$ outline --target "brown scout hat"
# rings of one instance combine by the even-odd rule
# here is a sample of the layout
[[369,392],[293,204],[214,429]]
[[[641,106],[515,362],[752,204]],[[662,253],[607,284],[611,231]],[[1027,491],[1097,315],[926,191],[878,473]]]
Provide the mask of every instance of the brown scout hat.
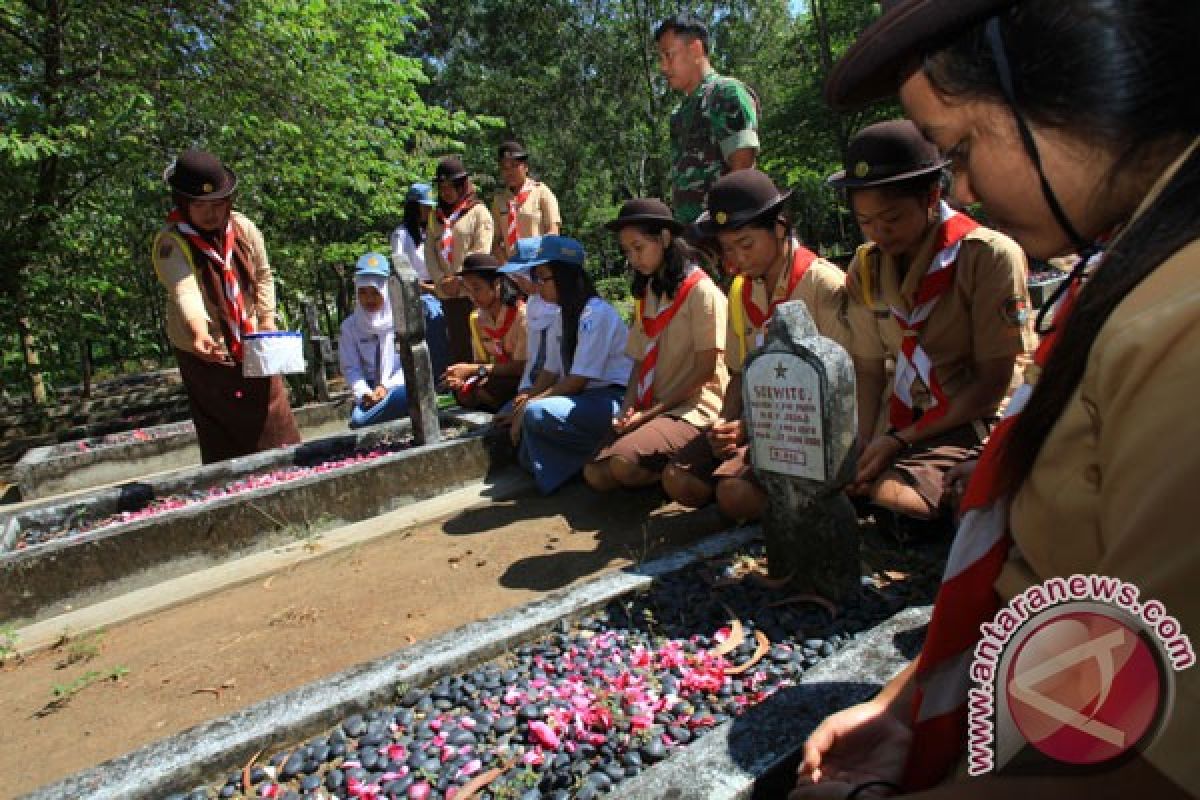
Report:
[[528,154],[520,142],[514,140],[510,140],[502,143],[498,148],[497,161],[502,160],[505,158],[511,158],[517,160],[528,160]]
[[780,208],[791,195],[792,191],[780,192],[768,175],[756,169],[745,169],[731,173],[719,179],[708,192],[706,199],[706,211],[696,223],[697,232],[711,237],[721,230],[736,230],[757,219]]
[[873,124],[861,130],[850,142],[847,148],[845,168],[830,176],[827,181],[831,186],[841,189],[867,188],[894,183],[940,171],[949,162],[941,157],[935,145],[928,141],[910,120],[898,119]]
[[894,93],[911,71],[906,68],[917,56],[938,50],[965,30],[1016,4],[1021,0],[882,0],[883,16],[866,29],[835,66],[824,88],[825,102],[836,110],[849,110],[863,106]]
[[441,159],[436,168],[434,179],[434,183],[445,182],[454,182],[468,177],[469,174],[462,162],[459,158],[451,156]]
[[499,276],[500,262],[488,253],[474,253],[466,257],[458,274],[460,276],[471,274],[477,275],[486,279],[493,279]]
[[193,200],[213,200],[226,198],[236,190],[237,180],[235,173],[223,165],[215,155],[199,149],[189,148],[180,154],[164,173],[164,179],[173,192]]
[[649,223],[659,223],[663,225],[674,233],[678,233],[684,227],[674,217],[669,207],[659,199],[653,198],[635,198],[624,202],[616,218],[606,223],[605,227],[614,232],[632,224]]

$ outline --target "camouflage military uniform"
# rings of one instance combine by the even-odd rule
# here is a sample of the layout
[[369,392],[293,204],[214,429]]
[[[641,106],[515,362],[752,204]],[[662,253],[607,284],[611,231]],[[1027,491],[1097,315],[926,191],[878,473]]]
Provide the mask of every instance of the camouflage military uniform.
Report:
[[702,213],[706,192],[726,170],[725,159],[736,150],[759,147],[757,131],[758,117],[757,99],[745,85],[736,79],[708,73],[695,90],[683,100],[671,117],[671,174],[672,204],[676,219],[686,224],[692,223]]

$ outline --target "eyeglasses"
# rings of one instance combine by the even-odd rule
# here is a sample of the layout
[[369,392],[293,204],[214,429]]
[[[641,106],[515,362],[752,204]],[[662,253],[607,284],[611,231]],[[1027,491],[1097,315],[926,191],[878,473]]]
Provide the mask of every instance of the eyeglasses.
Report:
[[553,276],[544,276],[536,274],[531,275],[531,281],[536,285],[555,282]]

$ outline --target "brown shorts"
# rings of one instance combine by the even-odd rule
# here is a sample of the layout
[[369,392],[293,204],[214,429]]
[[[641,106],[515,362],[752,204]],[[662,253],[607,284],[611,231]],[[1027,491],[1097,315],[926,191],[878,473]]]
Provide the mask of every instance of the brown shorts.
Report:
[[672,466],[681,470],[691,476],[707,483],[713,483],[726,478],[735,478],[750,481],[758,485],[753,469],[750,465],[748,455],[749,445],[741,445],[730,458],[721,460],[716,457],[707,436],[701,436],[679,451],[670,462]]
[[888,469],[896,473],[920,495],[935,512],[941,507],[943,495],[943,480],[945,473],[961,462],[971,457],[976,449],[984,441],[980,433],[986,433],[987,427],[983,421],[962,425],[919,443],[905,451]]
[[597,462],[618,456],[645,469],[660,473],[674,457],[697,440],[705,441],[704,432],[688,422],[664,414],[658,416],[629,433],[623,435],[601,448],[594,458]]

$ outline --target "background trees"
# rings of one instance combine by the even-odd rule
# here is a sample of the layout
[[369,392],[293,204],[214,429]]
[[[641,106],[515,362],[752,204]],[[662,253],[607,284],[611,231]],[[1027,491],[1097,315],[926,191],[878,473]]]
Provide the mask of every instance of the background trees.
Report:
[[[283,306],[294,316],[300,294],[318,298],[329,328],[336,326],[345,267],[367,248],[381,248],[399,218],[406,184],[430,176],[437,156],[461,151],[486,196],[493,187],[495,145],[513,135],[532,149],[534,169],[560,197],[567,232],[586,241],[597,277],[620,276],[622,266],[601,226],[626,196],[664,193],[667,168],[667,118],[676,100],[658,76],[651,33],[658,21],[680,8],[663,0],[490,0],[437,4],[413,0],[171,0],[152,4],[102,0],[0,0],[0,295],[0,390],[44,396],[45,387],[86,380],[94,362],[106,370],[132,369],[166,357],[160,294],[149,264],[148,245],[168,206],[160,175],[172,155],[194,143],[218,152],[240,175],[239,206],[262,225],[279,279]],[[799,229],[810,243],[837,249],[854,236],[822,182],[859,120],[835,118],[820,103],[819,90],[830,64],[874,11],[853,0],[810,0],[796,17],[788,0],[704,1],[688,9],[712,23],[715,66],[754,85],[764,103],[762,166],[797,191],[794,203]]]

